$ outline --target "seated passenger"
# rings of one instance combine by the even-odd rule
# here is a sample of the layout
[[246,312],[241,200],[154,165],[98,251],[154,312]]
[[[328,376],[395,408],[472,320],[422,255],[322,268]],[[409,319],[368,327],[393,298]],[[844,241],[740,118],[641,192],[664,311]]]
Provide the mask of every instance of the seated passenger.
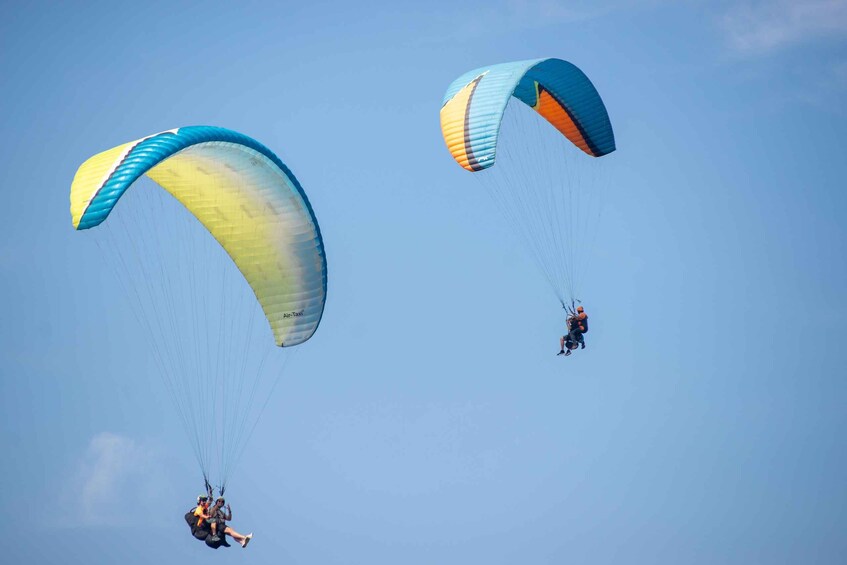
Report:
[[209,510],[209,520],[211,523],[212,537],[207,542],[207,546],[209,542],[216,543],[220,542],[222,545],[226,545],[225,536],[229,535],[244,548],[253,537],[252,533],[245,536],[239,533],[232,528],[226,525],[226,522],[232,519],[231,507],[227,504],[224,511],[225,498],[219,497],[215,502],[214,506]]

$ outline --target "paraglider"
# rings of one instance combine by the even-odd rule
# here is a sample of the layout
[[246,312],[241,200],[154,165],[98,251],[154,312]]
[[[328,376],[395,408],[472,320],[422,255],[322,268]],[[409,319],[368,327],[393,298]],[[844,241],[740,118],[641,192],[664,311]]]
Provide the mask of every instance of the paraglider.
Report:
[[584,334],[588,332],[588,317],[583,308],[580,304],[575,312],[567,317],[566,326],[568,331],[565,335],[561,337],[560,343],[561,349],[557,355],[562,355],[569,356],[578,346],[585,350]]
[[215,505],[210,506],[211,496],[201,495],[197,499],[197,505],[188,511],[185,515],[185,519],[190,529],[192,536],[199,540],[204,541],[207,546],[214,549],[231,546],[226,540],[227,535],[231,537],[244,549],[253,537],[253,534],[241,535],[225,523],[233,518],[229,504],[223,511],[224,498],[220,497],[215,501]]
[[[79,231],[97,227],[107,237],[95,238],[101,253],[114,267],[125,296],[132,303],[140,326],[147,334],[153,359],[191,442],[209,496],[185,517],[197,539],[232,537],[244,547],[251,537],[239,534],[224,524],[232,515],[218,507],[208,508],[215,476],[220,496],[285,366],[279,352],[307,342],[317,330],[323,314],[327,288],[327,264],[318,220],[302,187],[288,167],[268,148],[244,134],[218,127],[192,126],[162,132],[119,146],[89,158],[78,168],[69,195],[73,226]],[[109,303],[92,304],[94,311],[109,308]]]
[[[524,244],[551,286],[561,305],[569,315],[578,315],[573,306],[580,301],[581,285],[590,257],[598,220],[603,186],[601,170],[584,157],[603,157],[616,150],[615,139],[608,113],[598,92],[586,75],[573,64],[559,59],[548,58],[491,65],[467,72],[452,82],[445,93],[440,113],[441,131],[450,154],[459,165],[473,174],[492,197]],[[568,327],[569,341],[562,337],[560,354],[569,354],[566,341],[575,348],[582,343],[578,327],[576,334]]]

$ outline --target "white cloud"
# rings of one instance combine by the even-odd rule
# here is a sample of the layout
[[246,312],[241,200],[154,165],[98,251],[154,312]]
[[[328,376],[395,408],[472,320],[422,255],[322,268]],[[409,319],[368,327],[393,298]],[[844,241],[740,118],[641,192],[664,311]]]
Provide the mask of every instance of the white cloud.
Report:
[[844,37],[847,33],[847,0],[771,0],[763,1],[734,3],[732,8],[723,17],[721,23],[731,47],[737,52],[743,54],[760,54],[775,51],[789,46],[831,37]]
[[[161,477],[154,450],[130,438],[107,432],[96,434],[91,440],[82,457],[77,463],[75,472],[66,492],[66,496],[73,496],[73,505],[77,510],[72,521],[74,526],[126,525],[136,518],[140,509],[157,491],[156,485]],[[132,516],[127,513],[128,500],[132,502]]]

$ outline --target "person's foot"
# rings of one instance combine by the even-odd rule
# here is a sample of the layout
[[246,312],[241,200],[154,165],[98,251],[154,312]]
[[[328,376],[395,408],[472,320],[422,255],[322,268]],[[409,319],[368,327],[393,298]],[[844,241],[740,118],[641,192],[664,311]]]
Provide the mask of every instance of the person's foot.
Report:
[[246,536],[241,544],[244,549],[246,546],[252,538],[253,536],[253,534],[251,533]]
[[568,350],[563,354],[566,356],[570,356],[572,353],[570,349]]
[[585,343],[583,343],[585,342],[581,343],[581,349],[585,349]]
[[564,352],[566,351],[562,350],[561,351],[556,354],[558,355],[562,355],[566,353]]

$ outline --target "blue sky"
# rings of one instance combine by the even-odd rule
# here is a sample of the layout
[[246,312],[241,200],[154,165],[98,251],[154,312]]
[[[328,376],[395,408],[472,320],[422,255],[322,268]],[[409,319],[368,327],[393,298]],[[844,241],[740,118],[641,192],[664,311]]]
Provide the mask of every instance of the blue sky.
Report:
[[[845,325],[845,125],[847,5],[844,1],[771,2],[527,2],[456,3],[219,3],[4,3],[0,9],[0,93],[5,236],[0,241],[0,294],[3,298],[0,383],[2,505],[9,530],[3,560],[12,563],[172,563],[203,559],[268,563],[839,563],[845,551]],[[67,193],[76,168],[92,154],[153,132],[198,123],[242,131],[276,151],[302,181],[322,226],[330,268],[328,307],[319,332],[294,356],[229,486],[236,528],[257,534],[249,549],[211,552],[190,538],[180,516],[198,489],[196,465],[132,316],[107,267],[71,227]],[[438,111],[444,89],[460,73],[482,65],[544,56],[560,57],[581,66],[601,92],[614,124],[618,147],[586,297],[592,318],[589,349],[567,360],[554,357],[563,320],[554,298],[493,205],[448,155],[439,132]]]

